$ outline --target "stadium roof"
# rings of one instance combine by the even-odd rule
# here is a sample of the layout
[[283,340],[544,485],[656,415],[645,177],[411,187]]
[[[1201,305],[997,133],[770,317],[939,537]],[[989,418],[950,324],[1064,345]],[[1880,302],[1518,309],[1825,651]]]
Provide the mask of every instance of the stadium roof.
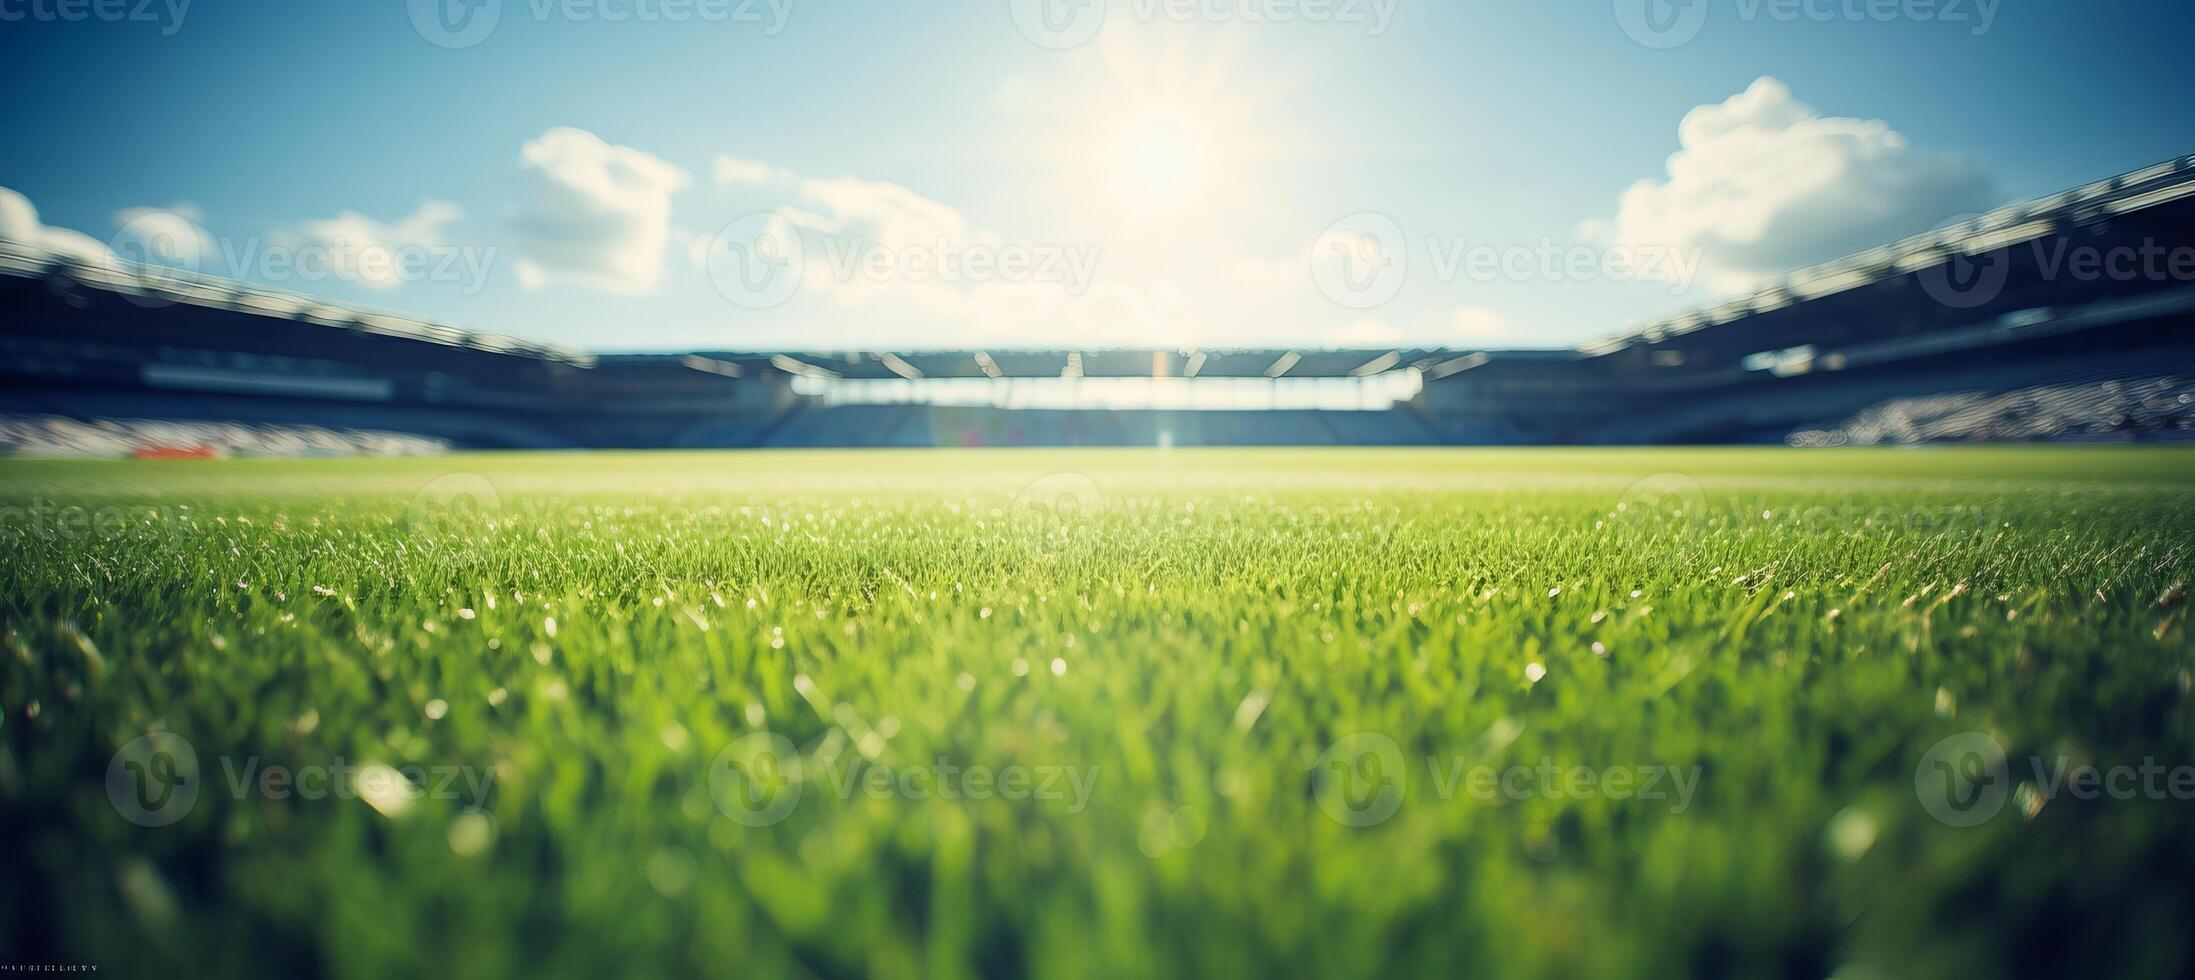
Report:
[[595,356],[577,348],[533,342],[424,321],[406,315],[335,302],[272,287],[159,266],[121,262],[99,264],[0,239],[0,275],[42,277],[64,268],[70,277],[89,286],[164,304],[173,303],[279,318],[494,353],[536,357],[590,368]]
[[808,377],[864,380],[1098,378],[1331,378],[1364,377],[1407,368],[1428,368],[1456,358],[1461,352],[1422,348],[1359,348],[1349,349],[1206,349],[976,350],[957,352],[700,352],[697,356],[719,363],[739,365],[744,373],[771,369]]
[[2066,226],[2113,218],[2195,196],[2195,154],[2168,161],[2050,196],[2008,205],[1974,218],[1791,273],[1751,294],[1648,325],[1623,335],[1581,345],[1579,351],[1595,356],[1617,352],[1637,344],[1661,342],[1669,338],[1906,275],[1962,255],[1979,255],[2049,235]]
[[703,351],[679,354],[596,355],[579,349],[481,333],[254,284],[155,266],[89,263],[15,242],[0,241],[0,274],[39,278],[63,269],[74,280],[94,288],[177,303],[227,310],[491,352],[543,358],[587,368],[599,363],[676,358],[696,370],[732,377],[754,377],[770,371],[815,378],[875,379],[994,379],[1183,377],[1188,378],[1359,378],[1412,367],[1430,371],[1458,364],[1476,352],[1421,348],[1306,349],[1296,348],[1022,350],[1008,349],[943,352],[840,351]]
[[[2195,157],[2189,155],[2037,200],[2016,203],[1963,222],[1795,272],[1753,293],[1577,348],[1554,351],[1416,348],[1275,348],[902,351],[713,351],[660,355],[604,355],[617,360],[633,357],[677,358],[695,369],[731,377],[753,377],[772,371],[811,378],[863,380],[1101,378],[1347,378],[1415,367],[1433,381],[1496,361],[1576,358],[1613,353],[1903,276],[1962,254],[1978,254],[2046,236],[2066,226],[2121,216],[2195,196]],[[570,347],[518,340],[327,301],[270,287],[158,267],[94,263],[0,240],[0,274],[33,277],[62,270],[81,283],[111,291],[490,352],[543,358],[583,367],[595,366],[598,355]]]

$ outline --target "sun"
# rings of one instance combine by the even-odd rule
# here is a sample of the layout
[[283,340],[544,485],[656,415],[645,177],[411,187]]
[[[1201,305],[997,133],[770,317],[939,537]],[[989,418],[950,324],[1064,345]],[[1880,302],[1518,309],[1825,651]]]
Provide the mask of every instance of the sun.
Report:
[[1213,173],[1221,167],[1224,148],[1208,125],[1202,125],[1184,106],[1152,105],[1131,108],[1114,127],[1103,156],[1117,202],[1134,212],[1172,213],[1202,199],[1212,190]]
[[1286,109],[1297,92],[1291,80],[1272,72],[1254,74],[1243,69],[1243,39],[1230,34],[1208,39],[1186,39],[1144,31],[1109,31],[1082,59],[1063,67],[1059,75],[1015,90],[1013,106],[1028,122],[1013,135],[1013,146],[1038,164],[1029,173],[1045,190],[1045,203],[1084,239],[1106,242],[1109,276],[1166,278],[1233,249],[1246,224],[1269,210],[1271,195],[1297,162],[1321,151],[1301,135]]

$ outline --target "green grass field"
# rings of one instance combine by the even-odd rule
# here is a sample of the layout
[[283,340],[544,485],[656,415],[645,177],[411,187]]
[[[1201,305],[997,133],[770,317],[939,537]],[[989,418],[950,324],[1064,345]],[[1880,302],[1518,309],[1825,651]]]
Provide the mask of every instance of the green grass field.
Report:
[[2184,583],[2195,571],[2195,453],[2125,447],[1911,451],[1289,451],[492,455],[402,461],[0,462],[0,750],[0,963],[87,963],[118,975],[755,976],[2165,976],[2195,967],[2195,711]]

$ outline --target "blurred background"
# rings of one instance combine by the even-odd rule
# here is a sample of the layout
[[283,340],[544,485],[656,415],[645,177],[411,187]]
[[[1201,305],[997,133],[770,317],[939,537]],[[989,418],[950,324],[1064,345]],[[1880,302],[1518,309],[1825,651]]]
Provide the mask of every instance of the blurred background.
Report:
[[[1015,0],[918,11],[817,4],[421,0],[380,10],[265,10],[169,2],[121,7],[28,3],[0,31],[0,82],[57,95],[0,105],[14,148],[0,165],[0,452],[100,456],[412,454],[471,448],[1787,443],[1795,446],[1990,440],[2188,438],[2195,423],[2188,307],[2195,293],[2195,110],[2156,94],[2184,89],[2190,71],[2168,43],[2195,23],[2173,3],[2034,9],[1992,3],[1758,4],[1624,0],[1577,9],[1464,9],[1387,0],[1278,5]],[[144,98],[153,79],[185,101]]]

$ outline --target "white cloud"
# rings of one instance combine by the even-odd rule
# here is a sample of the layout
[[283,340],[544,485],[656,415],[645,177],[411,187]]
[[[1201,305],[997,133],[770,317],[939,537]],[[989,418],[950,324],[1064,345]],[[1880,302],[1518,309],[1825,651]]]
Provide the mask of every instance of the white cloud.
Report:
[[43,227],[35,209],[23,195],[10,189],[0,188],[0,238],[27,243],[35,239]]
[[[1514,334],[1500,316],[1486,309],[1475,307],[1462,307],[1435,321],[1444,336],[1442,346],[1469,346],[1469,342],[1483,343],[1493,341],[1513,339]],[[1446,319],[1444,326],[1437,323],[1439,319]]]
[[[1169,335],[1149,291],[1090,281],[1103,256],[1095,246],[1020,241],[973,225],[958,209],[898,184],[855,177],[809,178],[770,164],[719,157],[711,168],[720,183],[771,187],[770,195],[749,195],[747,204],[766,206],[785,230],[799,234],[802,259],[799,295],[865,314],[870,323],[860,333],[873,342],[893,346],[940,346],[1059,342],[1091,344],[1153,342]],[[1007,266],[983,264],[984,271],[961,274],[965,257],[978,252],[993,256],[1017,250],[1065,259],[1036,267],[1042,272],[1021,277],[1001,271]],[[708,270],[715,235],[683,230],[674,233],[675,245],[696,270]],[[752,212],[733,221],[751,220]]]
[[1825,116],[1794,97],[1784,83],[1765,76],[1725,102],[1693,108],[1678,127],[1682,149],[1668,159],[1666,180],[1643,179],[1623,193],[1613,223],[1587,222],[1586,233],[1623,246],[1692,249],[1705,264],[1711,285],[1723,291],[1743,288],[1759,277],[1784,272],[1917,233],[1956,213],[1986,209],[1992,202],[1992,183],[1985,174],[1956,158],[1919,153],[1884,121]]
[[215,242],[200,224],[204,221],[203,211],[194,204],[183,203],[164,208],[144,207],[125,209],[113,215],[118,231],[111,241],[112,249],[122,258],[134,263],[160,265],[207,272],[207,264],[219,258]]
[[835,220],[833,234],[855,237],[890,248],[934,243],[939,238],[966,241],[971,236],[967,221],[956,209],[892,183],[843,178],[827,180],[808,179],[801,183],[801,195],[808,201],[823,206]]
[[956,209],[895,184],[850,178],[800,180],[798,187],[799,207],[780,211],[802,232],[807,252],[803,290],[829,295],[843,304],[858,306],[890,301],[910,303],[916,309],[964,319],[989,315],[982,307],[983,302],[1026,302],[1034,297],[1019,295],[1014,283],[990,282],[949,283],[934,279],[918,281],[892,276],[878,278],[864,273],[861,258],[880,252],[894,256],[906,251],[925,251],[997,242],[996,236],[974,230]]
[[711,168],[712,179],[719,185],[750,185],[759,186],[790,181],[796,178],[790,171],[761,162],[745,160],[721,154],[713,158]]
[[612,293],[652,292],[662,281],[664,256],[670,237],[670,197],[689,183],[685,172],[640,150],[609,144],[586,131],[559,127],[526,144],[521,152],[520,202],[511,218],[523,259],[516,265],[522,286],[531,289],[562,280]]
[[1373,317],[1361,317],[1336,330],[1325,342],[1344,347],[1384,347],[1472,348],[1517,342],[1519,337],[1498,314],[1484,308],[1467,306],[1452,310],[1427,314],[1417,318],[1406,327]]
[[89,266],[105,267],[114,264],[114,257],[106,245],[87,235],[68,229],[43,225],[34,206],[20,193],[0,186],[0,238],[52,253]]
[[1377,347],[1399,345],[1405,334],[1401,328],[1382,320],[1370,317],[1361,317],[1347,324],[1335,332],[1333,339],[1335,345],[1341,347]]
[[1241,258],[1231,263],[1229,269],[1231,276],[1238,285],[1254,288],[1272,288],[1308,284],[1308,255],[1294,258],[1273,259]]
[[330,274],[375,289],[392,289],[401,283],[404,254],[442,247],[444,227],[462,218],[462,211],[454,204],[427,200],[412,214],[386,224],[353,211],[344,211],[332,218],[303,222],[292,236],[301,245],[319,250],[327,256]]

